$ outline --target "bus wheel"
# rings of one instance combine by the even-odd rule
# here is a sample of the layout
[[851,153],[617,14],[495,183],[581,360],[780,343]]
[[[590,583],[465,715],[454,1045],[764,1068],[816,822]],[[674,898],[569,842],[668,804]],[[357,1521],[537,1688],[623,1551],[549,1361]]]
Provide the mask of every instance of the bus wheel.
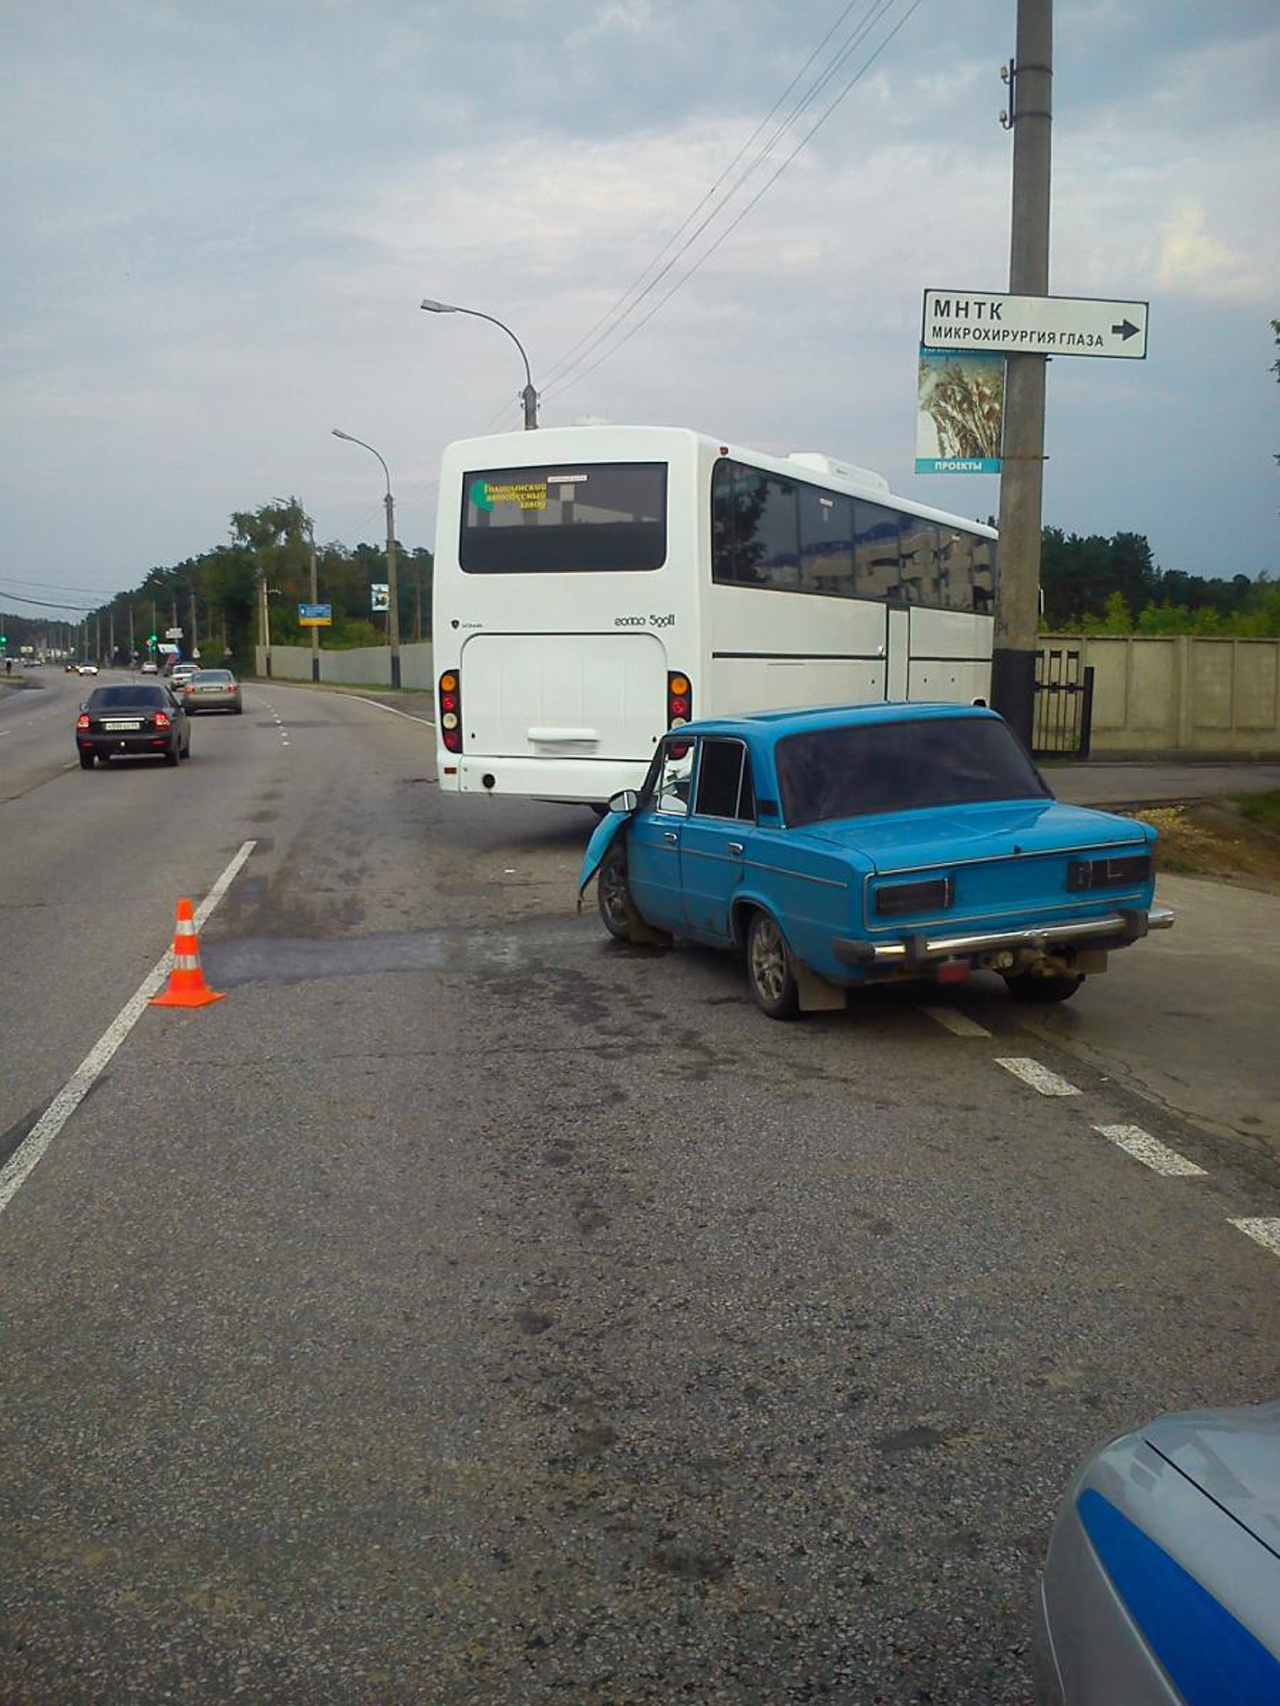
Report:
[[598,873],[597,884],[597,897],[600,916],[606,928],[615,939],[629,942],[635,910],[627,879],[625,853],[616,843],[608,851]]

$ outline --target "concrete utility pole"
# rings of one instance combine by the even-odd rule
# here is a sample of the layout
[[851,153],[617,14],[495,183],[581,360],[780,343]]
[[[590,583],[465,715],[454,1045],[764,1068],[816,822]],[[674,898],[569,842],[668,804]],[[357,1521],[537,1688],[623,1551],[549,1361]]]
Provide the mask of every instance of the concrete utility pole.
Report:
[[129,654],[130,667],[132,667],[136,656],[134,622],[134,609],[131,597],[128,604]]
[[265,673],[269,679],[272,674],[272,665],[267,578],[265,564],[260,566],[258,583],[259,595],[259,643],[263,650],[265,662]]
[[[310,583],[310,602],[314,607],[318,602],[318,579],[317,560],[313,524],[308,520]],[[319,628],[313,624],[311,628],[311,680],[317,684],[320,680]]]
[[197,599],[194,584],[189,587],[190,595],[191,633],[191,644],[193,657],[199,648],[199,643],[197,621]]
[[[999,570],[995,617],[992,702],[1027,747],[1031,746],[1035,691],[1042,517],[1046,356],[1010,353],[1006,357],[1000,513]],[[1048,294],[1052,94],[1052,0],[1018,0],[1016,57],[1010,83],[1009,115],[1014,137],[1009,291],[1014,295]]]
[[114,610],[114,605],[109,608],[108,619],[109,632],[108,637],[108,659],[114,665],[115,659]]

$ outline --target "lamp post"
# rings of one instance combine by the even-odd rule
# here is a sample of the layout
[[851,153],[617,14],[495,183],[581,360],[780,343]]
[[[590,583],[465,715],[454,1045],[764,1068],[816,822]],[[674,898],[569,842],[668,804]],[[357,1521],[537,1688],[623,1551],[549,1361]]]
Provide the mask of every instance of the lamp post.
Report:
[[[318,601],[318,585],[317,556],[314,537],[314,529],[312,521],[308,517],[307,525],[309,548],[309,587],[311,604],[314,608]],[[320,680],[319,629],[313,621],[311,628],[311,680],[317,684]]]
[[379,461],[383,469],[387,486],[385,501],[387,521],[388,612],[387,631],[390,656],[391,687],[399,688],[401,684],[400,648],[399,636],[397,563],[394,522],[394,504],[388,467],[381,454],[370,445],[335,427],[331,434],[342,440],[356,444],[372,453]]
[[511,338],[520,352],[526,370],[526,385],[522,393],[525,430],[534,430],[538,427],[537,414],[537,393],[533,385],[528,357],[521,342],[511,328],[493,316],[473,309],[442,303],[433,299],[424,299],[420,305],[423,310],[434,313],[458,313],[483,319],[497,326]]

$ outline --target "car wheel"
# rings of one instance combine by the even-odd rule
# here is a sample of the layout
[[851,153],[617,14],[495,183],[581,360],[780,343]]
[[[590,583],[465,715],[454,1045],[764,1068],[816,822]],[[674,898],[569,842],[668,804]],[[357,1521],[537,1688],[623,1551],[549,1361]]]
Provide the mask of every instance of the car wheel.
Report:
[[746,959],[748,977],[755,1002],[767,1016],[780,1020],[791,1019],[798,1012],[798,988],[791,964],[790,953],[778,925],[767,912],[758,911],[753,914],[747,936]]
[[243,705],[237,705],[234,709],[234,714],[239,715],[243,714]]
[[92,751],[85,751],[81,750],[79,754],[79,761],[82,769],[89,770],[94,767],[95,755]]
[[1006,986],[1015,999],[1032,1004],[1050,1004],[1064,1001],[1072,997],[1084,981],[1083,975],[1040,976],[1024,973],[1005,977]]
[[180,759],[180,751],[178,747],[174,746],[166,749],[164,756],[166,764],[171,767],[176,767]]
[[608,851],[598,873],[597,884],[597,899],[600,916],[606,928],[615,939],[626,941],[631,939],[632,922],[636,912],[629,888],[624,850],[615,842]]

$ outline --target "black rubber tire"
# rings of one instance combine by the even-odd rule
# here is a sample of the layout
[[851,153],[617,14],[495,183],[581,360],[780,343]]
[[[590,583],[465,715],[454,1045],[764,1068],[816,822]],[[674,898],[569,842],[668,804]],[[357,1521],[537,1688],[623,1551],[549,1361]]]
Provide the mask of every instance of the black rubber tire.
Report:
[[1036,976],[1029,974],[1020,974],[1004,977],[1009,993],[1017,1000],[1031,1004],[1054,1004],[1071,998],[1084,982],[1084,975]]
[[166,749],[164,756],[166,765],[170,767],[177,767],[180,760],[180,750],[175,746]]
[[239,705],[234,708],[234,715],[243,715],[243,706]]
[[89,770],[94,767],[95,759],[95,754],[91,751],[80,750],[79,755],[79,761],[82,769]]
[[763,1013],[775,1020],[790,1020],[799,1012],[798,989],[791,962],[790,952],[774,919],[766,912],[758,910],[752,916],[746,939],[746,971],[753,998]]
[[185,747],[180,748],[179,753],[180,760],[189,760],[191,755],[189,742]]
[[632,921],[637,915],[628,884],[625,851],[615,840],[607,852],[597,875],[597,901],[599,913],[607,931],[616,939],[622,941],[630,941]]

